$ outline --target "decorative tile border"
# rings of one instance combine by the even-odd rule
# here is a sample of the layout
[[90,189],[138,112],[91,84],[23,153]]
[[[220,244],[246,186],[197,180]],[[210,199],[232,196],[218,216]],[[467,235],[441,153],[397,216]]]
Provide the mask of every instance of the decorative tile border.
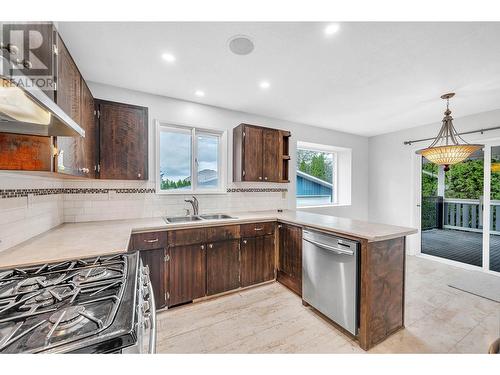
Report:
[[155,193],[155,188],[48,188],[44,189],[0,189],[0,198],[9,198],[26,197],[29,195],[42,196],[46,195],[69,194],[106,194],[112,191],[114,191],[119,194],[123,194],[138,193],[138,194]]
[[286,188],[228,188],[227,191],[228,193],[237,192],[286,192],[289,190]]
[[[26,197],[29,195],[42,196],[46,195],[69,194],[106,194],[112,191],[116,192],[118,194],[153,194],[156,192],[155,188],[47,188],[43,189],[0,189],[0,198],[9,198]],[[263,193],[288,192],[288,188],[227,188],[227,193],[243,193],[247,192],[254,193]]]

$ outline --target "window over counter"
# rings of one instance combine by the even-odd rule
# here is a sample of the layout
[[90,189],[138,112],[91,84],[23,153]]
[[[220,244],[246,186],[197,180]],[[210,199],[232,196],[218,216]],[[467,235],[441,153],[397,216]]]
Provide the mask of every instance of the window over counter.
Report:
[[308,143],[297,141],[296,160],[296,208],[326,206],[342,204],[350,204],[351,174],[351,149],[318,144]]
[[226,143],[226,132],[218,130],[207,129],[185,126],[171,125],[157,122],[157,144],[156,177],[157,193],[164,194],[194,194],[225,193],[225,173],[226,158],[224,152],[227,148]]
[[332,152],[326,152],[303,148],[297,148],[297,172],[296,189],[297,207],[326,205],[330,205],[336,203],[335,198],[336,189],[335,185],[336,177],[336,153]]

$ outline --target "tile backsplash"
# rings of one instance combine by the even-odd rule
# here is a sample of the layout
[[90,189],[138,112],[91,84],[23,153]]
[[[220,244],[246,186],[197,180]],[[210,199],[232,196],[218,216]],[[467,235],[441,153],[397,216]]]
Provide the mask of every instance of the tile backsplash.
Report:
[[[155,182],[84,180],[66,180],[12,173],[0,172],[0,251],[4,250],[65,222],[72,223],[79,222],[184,215],[191,205],[183,201],[191,195],[167,195],[155,194]],[[229,184],[225,194],[196,195],[200,203],[200,213],[211,213],[266,210],[287,209],[287,186],[282,184],[269,184],[265,187],[249,184]]]

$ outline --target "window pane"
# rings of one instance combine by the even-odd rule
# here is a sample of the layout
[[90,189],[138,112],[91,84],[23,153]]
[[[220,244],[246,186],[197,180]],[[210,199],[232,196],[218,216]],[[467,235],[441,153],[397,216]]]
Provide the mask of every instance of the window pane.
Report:
[[160,190],[186,190],[191,188],[191,134],[169,131],[160,131]]
[[219,185],[219,141],[220,137],[216,135],[203,134],[197,136],[197,167],[198,171],[197,176],[197,185],[198,189],[216,189]]
[[309,206],[332,204],[334,201],[334,192],[333,188],[334,174],[334,157],[333,153],[321,152],[304,149],[297,149],[297,187],[296,198],[298,207]]

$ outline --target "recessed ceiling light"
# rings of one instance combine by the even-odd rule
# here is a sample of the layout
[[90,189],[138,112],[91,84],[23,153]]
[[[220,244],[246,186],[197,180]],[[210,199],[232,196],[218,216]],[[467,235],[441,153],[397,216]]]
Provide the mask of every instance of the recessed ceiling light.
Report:
[[171,63],[175,62],[176,58],[173,54],[167,52],[162,54],[162,58],[166,61],[170,63]]
[[329,36],[335,34],[339,31],[340,27],[340,25],[336,23],[334,23],[326,26],[324,30],[325,35]]
[[199,97],[203,97],[205,96],[205,92],[201,90],[196,90],[195,93],[195,95]]
[[254,49],[254,44],[250,37],[243,35],[237,35],[230,38],[229,43],[229,48],[234,54],[241,55],[247,55],[251,53]]
[[270,83],[267,81],[262,81],[259,83],[259,87],[262,89],[268,89],[270,87]]

